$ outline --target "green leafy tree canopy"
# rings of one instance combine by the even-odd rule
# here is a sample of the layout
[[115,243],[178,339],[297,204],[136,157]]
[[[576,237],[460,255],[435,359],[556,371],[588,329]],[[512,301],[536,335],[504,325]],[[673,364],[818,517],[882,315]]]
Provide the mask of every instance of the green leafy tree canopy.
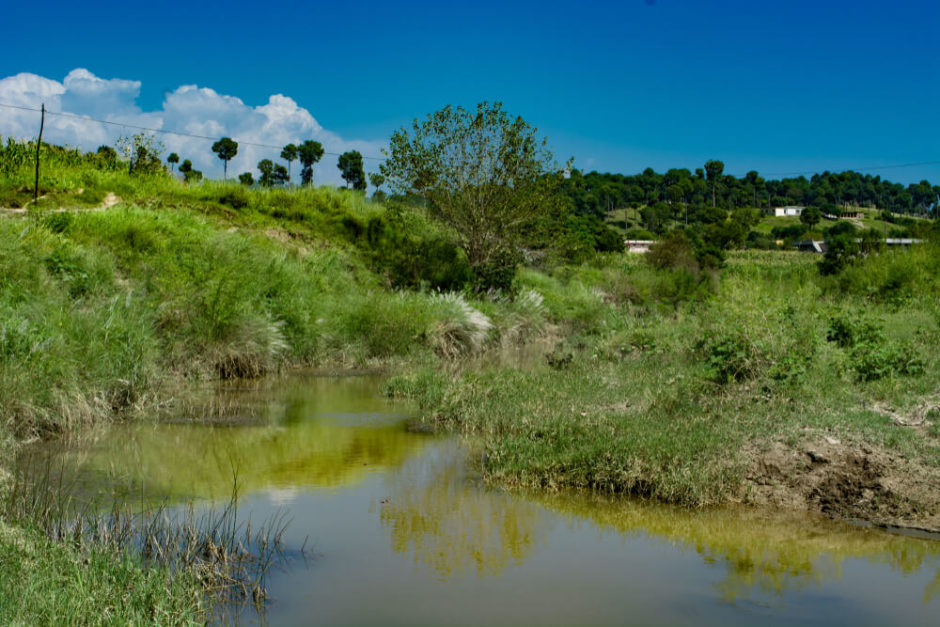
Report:
[[523,228],[537,217],[549,214],[563,179],[545,140],[537,137],[536,130],[520,117],[512,117],[503,110],[501,103],[482,102],[473,111],[449,106],[431,114],[423,121],[414,120],[411,129],[403,128],[393,134],[390,142],[389,159],[379,167],[394,192],[423,196],[430,204],[430,209],[444,222],[454,228],[477,278],[478,287],[507,287],[512,278]]
[[712,194],[713,206],[716,206],[716,191],[724,170],[724,162],[717,160],[709,160],[704,165],[706,176],[712,187]]
[[811,229],[818,223],[820,222],[822,215],[820,209],[813,206],[803,208],[800,214],[800,222],[804,224]]
[[288,163],[287,171],[288,173],[288,183],[290,179],[290,170],[292,161],[297,160],[298,156],[298,148],[295,144],[291,143],[284,146],[279,156]]
[[166,149],[163,143],[152,134],[138,133],[131,136],[120,137],[117,142],[118,149],[122,157],[129,165],[129,174],[153,174],[164,171],[159,155]]
[[363,163],[362,154],[354,150],[343,153],[338,160],[338,167],[341,171],[342,178],[346,181],[347,187],[356,190],[366,190],[366,178]]
[[261,186],[267,187],[271,187],[276,185],[280,185],[286,182],[288,177],[287,170],[284,166],[275,163],[269,159],[264,159],[258,163],[257,167],[262,174],[258,182]]
[[238,143],[228,137],[224,137],[214,143],[211,150],[223,161],[224,167],[224,178],[227,178],[227,163],[238,154]]
[[298,148],[298,157],[302,166],[302,185],[311,185],[313,181],[313,167],[323,156],[324,150],[320,142],[312,140],[305,140]]

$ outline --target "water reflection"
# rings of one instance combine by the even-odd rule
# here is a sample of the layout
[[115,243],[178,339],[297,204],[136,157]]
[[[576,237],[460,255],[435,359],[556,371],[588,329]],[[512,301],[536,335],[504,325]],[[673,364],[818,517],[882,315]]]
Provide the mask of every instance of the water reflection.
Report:
[[421,449],[428,439],[406,432],[404,411],[378,395],[379,381],[371,377],[322,378],[304,377],[285,380],[272,400],[272,392],[262,387],[221,388],[202,400],[197,410],[175,418],[175,422],[119,425],[97,435],[96,442],[72,447],[61,453],[56,442],[45,450],[77,480],[79,492],[93,494],[106,485],[113,497],[140,500],[224,499],[231,496],[236,475],[240,494],[270,489],[273,498],[282,504],[291,503],[298,487],[334,487],[356,483],[371,472],[394,468]]
[[413,554],[414,561],[425,565],[444,578],[456,577],[471,571],[481,576],[499,574],[508,564],[520,564],[528,557],[543,538],[547,522],[542,509],[530,501],[488,491],[467,478],[462,457],[455,443],[439,447],[422,459],[408,465],[389,480],[390,497],[380,504],[380,520],[390,531],[394,551]]
[[520,564],[544,544],[554,521],[560,518],[574,535],[595,530],[620,536],[624,542],[651,540],[668,543],[682,551],[695,550],[706,567],[724,570],[713,586],[720,599],[731,603],[755,593],[775,597],[842,579],[845,562],[862,559],[909,575],[924,569],[938,573],[923,595],[925,604],[940,594],[940,542],[892,534],[802,514],[784,514],[743,508],[715,509],[699,511],[589,494],[511,494],[486,490],[466,479],[460,456],[439,452],[429,459],[407,465],[389,481],[390,497],[381,505],[380,518],[389,530],[393,547],[446,578],[472,572],[482,576],[498,574],[511,564]]

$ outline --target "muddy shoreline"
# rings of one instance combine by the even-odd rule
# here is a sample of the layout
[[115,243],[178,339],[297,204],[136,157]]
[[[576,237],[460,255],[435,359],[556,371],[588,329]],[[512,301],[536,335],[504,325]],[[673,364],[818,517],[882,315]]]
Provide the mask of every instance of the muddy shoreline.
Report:
[[744,503],[797,511],[812,511],[837,519],[868,524],[890,531],[902,530],[927,534],[933,539],[940,540],[940,470],[912,462],[895,453],[890,453],[870,446],[844,443],[827,435],[805,439],[794,447],[778,441],[760,450],[755,447],[745,452],[748,464]]

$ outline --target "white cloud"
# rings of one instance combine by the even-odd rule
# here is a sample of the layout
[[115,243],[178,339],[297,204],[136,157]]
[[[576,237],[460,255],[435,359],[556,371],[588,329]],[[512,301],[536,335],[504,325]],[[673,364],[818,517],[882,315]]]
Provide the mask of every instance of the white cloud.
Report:
[[[246,145],[250,143],[280,146],[309,139],[320,141],[328,152],[339,153],[355,149],[366,155],[378,156],[385,141],[348,140],[323,128],[308,110],[289,97],[281,94],[271,95],[267,103],[253,108],[238,98],[194,85],[184,85],[167,94],[160,110],[142,111],[136,103],[141,87],[141,81],[99,78],[84,68],[72,70],[61,82],[25,72],[0,80],[0,103],[35,108],[44,103],[48,110],[125,124],[211,137],[230,136],[240,142],[238,155],[229,163],[230,176],[246,171],[253,171],[257,178],[256,163],[265,158],[279,160],[280,149]],[[114,145],[120,135],[133,134],[136,130],[67,116],[47,115],[44,136],[45,141],[93,150],[103,144]],[[222,178],[222,164],[211,151],[211,140],[167,134],[157,134],[169,152],[176,152],[211,178]],[[0,136],[21,139],[34,138],[38,130],[38,114],[34,112],[0,107]],[[322,183],[342,184],[334,155],[325,155],[315,170],[315,180]],[[366,170],[375,170],[377,165],[375,161],[366,160]],[[299,165],[294,162],[291,175],[299,179]]]

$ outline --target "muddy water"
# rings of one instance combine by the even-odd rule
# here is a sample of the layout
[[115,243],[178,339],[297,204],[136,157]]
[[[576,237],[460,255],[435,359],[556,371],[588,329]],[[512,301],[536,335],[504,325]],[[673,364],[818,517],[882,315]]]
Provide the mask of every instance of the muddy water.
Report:
[[553,495],[511,494],[481,487],[455,440],[407,431],[410,408],[381,398],[378,378],[305,376],[262,386],[215,389],[171,415],[174,421],[116,427],[55,453],[55,462],[74,478],[80,494],[105,500],[116,496],[177,503],[225,500],[231,495],[233,471],[239,479],[240,510],[259,520],[284,511],[292,520],[285,537],[288,549],[314,545],[316,558],[307,564],[297,560],[267,581],[272,600],[263,619],[271,624],[361,623],[470,623],[765,624],[786,623],[874,625],[897,624],[936,625],[940,620],[940,542],[902,536],[816,518],[727,509],[700,512],[584,494]]

